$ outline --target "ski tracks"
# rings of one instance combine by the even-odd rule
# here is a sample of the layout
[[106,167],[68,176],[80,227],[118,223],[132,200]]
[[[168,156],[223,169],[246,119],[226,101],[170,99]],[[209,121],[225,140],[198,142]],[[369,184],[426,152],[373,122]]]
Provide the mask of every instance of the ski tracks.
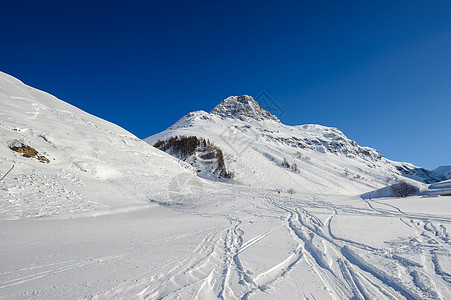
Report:
[[[420,252],[421,263],[417,262],[395,254],[390,257],[399,262],[399,268],[403,269],[401,273],[406,277],[410,277],[412,285],[423,293],[423,297],[431,299],[449,299],[451,296],[451,275],[450,271],[445,271],[441,263],[442,260],[451,261],[451,240],[446,227],[442,223],[451,223],[451,218],[444,216],[438,216],[420,213],[409,213],[405,212],[393,205],[379,201],[363,199],[371,209],[385,216],[398,218],[405,224],[413,230],[415,238],[409,240],[404,242],[399,242],[400,246],[413,252]],[[379,209],[374,207],[371,202],[388,207],[390,210]]]
[[[269,211],[280,216],[281,224],[263,231],[244,242],[243,219],[227,216],[228,224],[209,231],[194,251],[182,259],[166,265],[158,273],[146,278],[142,277],[137,285],[116,290],[117,296],[125,295],[129,298],[160,299],[186,298],[207,299],[247,299],[259,293],[268,291],[279,281],[288,277],[291,272],[303,274],[307,273],[318,278],[332,299],[447,299],[451,295],[450,288],[451,274],[446,270],[442,262],[443,258],[449,258],[450,246],[450,238],[446,228],[435,219],[413,219],[412,216],[391,205],[384,209],[376,208],[367,202],[370,209],[336,205],[317,199],[313,202],[281,197],[274,199],[268,197],[263,200],[265,213]],[[336,236],[333,232],[332,221],[335,216],[342,213],[375,217],[379,215],[400,219],[415,232],[416,238],[409,241],[400,241],[399,246],[388,243],[388,248],[378,249],[360,242]],[[241,254],[266,238],[271,238],[271,233],[282,228],[286,229],[295,245],[294,250],[287,256],[266,270],[257,274],[250,272],[240,258]],[[421,263],[402,255],[403,251],[421,251]],[[324,221],[308,211],[312,207],[331,213]],[[259,215],[253,211],[252,224],[259,222]],[[253,206],[257,213],[261,212],[260,206]]]
[[158,244],[163,244],[173,240],[186,238],[203,232],[204,230],[186,234],[180,234],[167,237],[137,246],[130,247],[121,251],[118,251],[109,255],[93,257],[81,260],[79,259],[75,259],[40,265],[33,265],[25,267],[12,271],[0,272],[0,290],[13,286],[23,284],[32,281],[41,279],[45,277],[51,277],[75,269],[81,269],[128,256],[134,255],[140,252],[147,251],[149,248]]
[[[264,232],[250,239],[244,243],[242,237],[244,233],[240,226],[243,221],[238,218],[228,217],[229,224],[220,231],[208,234],[194,252],[192,256],[181,263],[176,263],[169,272],[162,272],[150,279],[150,284],[137,294],[140,298],[149,299],[171,298],[183,296],[199,299],[245,299],[254,291],[264,289],[266,284],[274,279],[276,271],[283,268],[284,263],[264,274],[257,276],[260,284],[251,276],[251,272],[245,269],[240,259],[239,254],[248,249],[273,232],[282,227],[281,225]],[[285,264],[290,263],[285,260]]]
[[[403,222],[414,223],[408,225],[417,227],[417,242],[424,248],[422,260],[425,266],[392,253],[392,249],[379,249],[354,241],[338,237],[332,233],[331,221],[342,208],[323,201],[318,201],[333,212],[323,224],[318,218],[308,212],[304,207],[309,204],[285,199],[277,203],[273,200],[268,199],[272,204],[288,213],[287,226],[300,241],[303,257],[326,286],[331,298],[347,298],[366,299],[370,298],[385,299],[447,299],[449,295],[449,283],[451,279],[451,274],[444,270],[440,262],[440,257],[449,259],[450,238],[445,226],[436,224],[429,220],[415,220],[395,206],[387,205],[389,209],[376,209],[367,202],[370,207],[374,212],[389,217],[400,218]],[[384,265],[393,267],[397,272],[391,270],[385,271],[383,267],[370,262],[368,258],[375,261],[384,261]],[[358,209],[342,209],[347,213],[358,213]],[[362,215],[374,215],[363,209]]]
[[[228,217],[228,225],[221,229],[207,234],[203,240],[189,256],[148,279],[148,284],[139,290],[135,289],[134,297],[148,299],[177,298],[216,299],[246,299],[253,293],[257,291],[264,291],[269,284],[283,277],[297,262],[301,258],[302,254],[299,248],[282,261],[260,274],[253,275],[243,264],[240,259],[240,254],[252,247],[275,231],[284,228],[284,224],[278,225],[255,236],[244,242],[243,238],[244,232],[241,228],[242,220],[237,217]],[[251,219],[255,222],[256,217]]]

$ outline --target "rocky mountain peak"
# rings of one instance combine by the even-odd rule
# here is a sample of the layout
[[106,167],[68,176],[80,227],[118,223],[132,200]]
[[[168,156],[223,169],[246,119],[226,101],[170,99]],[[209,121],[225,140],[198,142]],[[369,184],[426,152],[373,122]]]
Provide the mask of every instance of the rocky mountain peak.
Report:
[[278,122],[280,122],[278,118],[269,112],[265,110],[250,96],[246,95],[240,96],[233,96],[229,97],[224,100],[213,109],[210,113],[218,115],[224,117],[233,118],[245,121],[245,120],[252,119],[259,121],[268,120],[272,120]]

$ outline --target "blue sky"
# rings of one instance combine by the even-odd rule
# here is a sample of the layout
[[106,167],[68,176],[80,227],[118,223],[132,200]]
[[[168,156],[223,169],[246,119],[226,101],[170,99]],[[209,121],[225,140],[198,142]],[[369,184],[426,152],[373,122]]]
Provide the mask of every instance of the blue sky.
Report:
[[190,111],[202,110],[208,111],[229,95],[256,95],[265,90],[282,109],[281,122],[292,125],[315,123],[336,127],[362,145],[374,147],[390,159],[410,162],[431,169],[451,162],[451,0],[399,0],[394,1],[241,1],[237,2],[195,1],[10,1],[2,4],[0,13],[2,24],[0,55],[0,70],[16,77],[30,85],[46,91],[88,112],[117,124],[142,138],[164,130]]

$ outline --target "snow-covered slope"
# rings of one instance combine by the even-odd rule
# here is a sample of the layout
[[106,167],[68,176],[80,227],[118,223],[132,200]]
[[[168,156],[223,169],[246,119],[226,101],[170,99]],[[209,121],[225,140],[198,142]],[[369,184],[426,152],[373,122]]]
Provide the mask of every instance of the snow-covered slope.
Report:
[[435,183],[428,186],[428,188],[423,191],[423,194],[426,195],[430,196],[445,195],[450,196],[451,194],[451,179]]
[[[235,174],[235,180],[240,183],[260,186],[266,188],[294,189],[298,191],[307,191],[324,193],[355,194],[384,186],[402,176],[428,183],[443,180],[440,176],[408,163],[393,162],[385,158],[375,149],[360,146],[337,129],[313,124],[297,126],[288,126],[283,124],[269,112],[264,111],[251,96],[233,96],[224,100],[209,113],[198,111],[187,114],[167,130],[145,139],[150,144],[176,136],[195,136],[209,139],[223,151],[227,169]],[[289,163],[282,166],[284,160]]]
[[[164,199],[167,195],[167,186],[162,186],[162,182],[169,182],[175,175],[193,173],[190,166],[180,162],[169,155],[152,147],[120,127],[86,113],[46,93],[30,87],[5,73],[0,73],[0,179],[14,164],[14,168],[0,183],[0,217],[42,216],[46,215],[75,213],[114,207],[141,205],[152,199]],[[27,146],[37,151],[37,155],[28,158],[10,148]],[[39,161],[37,157],[44,157],[49,163]]]
[[441,166],[439,167],[438,167],[432,171],[433,173],[438,175],[439,176],[443,176],[447,178],[447,179],[451,179],[451,166]]

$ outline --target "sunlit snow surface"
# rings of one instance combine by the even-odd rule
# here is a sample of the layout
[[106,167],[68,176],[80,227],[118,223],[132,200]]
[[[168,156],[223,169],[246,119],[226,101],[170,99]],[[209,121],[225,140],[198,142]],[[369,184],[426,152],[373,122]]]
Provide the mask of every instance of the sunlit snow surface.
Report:
[[447,299],[451,298],[450,223],[450,197],[392,199],[364,200],[358,197],[340,197],[303,194],[289,195],[256,188],[218,184],[204,184],[202,196],[194,204],[165,206],[151,204],[138,210],[94,217],[88,216],[68,219],[34,218],[1,221],[0,278],[0,298],[28,298],[161,299],[217,299],[289,299],[293,298],[326,299]]
[[[119,127],[89,115],[49,95],[27,87],[11,77],[0,73],[0,172],[2,176],[14,163],[14,169],[0,183],[0,299],[327,299],[451,299],[451,267],[450,252],[451,196],[442,196],[450,187],[449,181],[430,186],[420,185],[423,195],[400,199],[384,197],[376,192],[363,197],[352,195],[381,187],[389,168],[380,167],[381,175],[370,167],[365,184],[355,183],[346,175],[340,176],[344,162],[332,154],[325,157],[310,152],[312,168],[298,179],[308,185],[307,174],[319,172],[323,185],[295,186],[297,193],[290,195],[285,191],[291,184],[280,187],[256,173],[250,184],[213,182],[196,177],[189,166],[150,146]],[[25,158],[9,149],[10,143],[19,140],[30,145],[50,159],[49,165],[30,158]],[[297,177],[281,168],[276,175],[268,174],[270,179]],[[358,170],[363,164],[360,160],[351,165],[350,171]],[[329,169],[325,167],[326,157],[333,159]],[[328,169],[332,174],[332,185],[327,179]],[[337,193],[333,193],[334,182],[338,184]],[[280,146],[272,152],[280,156]],[[239,180],[246,181],[244,170]],[[274,188],[282,188],[280,195]]]
[[[8,218],[37,217],[68,214],[73,216],[79,213],[93,212],[97,210],[128,208],[133,205],[145,205],[147,200],[167,198],[167,187],[161,184],[182,173],[191,174],[192,168],[155,149],[118,126],[90,115],[48,94],[29,87],[4,73],[0,73],[0,173],[5,174],[14,164],[14,169],[0,184],[0,218]],[[8,148],[13,143],[22,143],[32,147],[50,160],[50,164],[42,163],[34,158],[26,158]]]

